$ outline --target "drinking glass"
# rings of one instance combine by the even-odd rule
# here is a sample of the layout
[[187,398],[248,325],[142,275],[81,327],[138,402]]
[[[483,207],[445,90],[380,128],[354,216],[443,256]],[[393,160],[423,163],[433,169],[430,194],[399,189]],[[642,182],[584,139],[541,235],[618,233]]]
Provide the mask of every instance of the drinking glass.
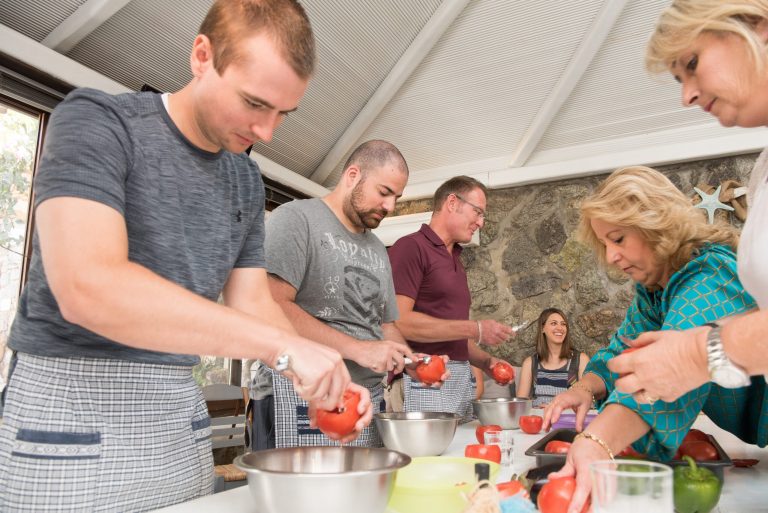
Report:
[[634,460],[605,460],[592,463],[590,467],[592,482],[592,507],[594,513],[673,513],[673,473],[670,467],[659,463]]
[[501,453],[501,465],[510,465],[512,462],[513,436],[513,432],[509,430],[492,430],[484,432],[484,443],[487,445],[495,445],[499,446]]

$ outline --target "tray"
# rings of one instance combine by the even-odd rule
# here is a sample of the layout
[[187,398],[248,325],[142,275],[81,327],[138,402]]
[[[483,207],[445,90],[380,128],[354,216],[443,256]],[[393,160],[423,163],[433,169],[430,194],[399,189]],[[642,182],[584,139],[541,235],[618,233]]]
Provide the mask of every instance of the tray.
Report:
[[[525,454],[536,458],[536,467],[542,467],[548,465],[558,465],[562,466],[565,462],[566,454],[559,454],[547,453],[543,450],[548,442],[554,440],[572,442],[577,433],[574,429],[557,429],[549,432],[542,438],[529,447]],[[699,461],[696,466],[707,468],[713,472],[722,482],[724,478],[724,468],[732,466],[732,461],[712,435],[707,435],[709,441],[714,447],[718,454],[718,460]],[[673,460],[659,463],[661,463],[674,467],[687,464],[686,460]],[[650,458],[649,461],[659,461]]]

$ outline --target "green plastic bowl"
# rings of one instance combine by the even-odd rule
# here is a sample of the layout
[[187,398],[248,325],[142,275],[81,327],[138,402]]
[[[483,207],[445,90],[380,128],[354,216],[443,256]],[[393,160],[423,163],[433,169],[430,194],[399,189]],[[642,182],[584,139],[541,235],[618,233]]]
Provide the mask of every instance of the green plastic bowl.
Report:
[[417,457],[408,465],[398,470],[392,495],[388,507],[394,513],[462,513],[468,505],[462,494],[469,494],[476,485],[475,463],[487,463],[490,467],[490,482],[495,483],[500,466],[496,463],[481,459],[460,457]]

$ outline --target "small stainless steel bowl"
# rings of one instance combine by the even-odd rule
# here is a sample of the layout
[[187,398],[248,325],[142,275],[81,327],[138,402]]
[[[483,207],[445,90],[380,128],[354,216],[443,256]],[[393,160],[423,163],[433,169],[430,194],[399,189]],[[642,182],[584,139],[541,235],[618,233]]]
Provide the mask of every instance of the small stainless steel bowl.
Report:
[[532,403],[531,399],[521,399],[515,398],[511,399],[501,398],[496,399],[487,399],[473,400],[473,411],[483,425],[493,424],[501,426],[504,429],[519,429],[519,417],[530,414]]
[[448,447],[452,441],[461,416],[453,413],[429,412],[408,412],[404,413],[379,413],[374,416],[376,426],[387,448],[405,453],[412,457],[435,456],[442,454]]
[[255,502],[254,511],[276,513],[306,513],[312,511],[332,511],[336,513],[357,513],[364,511],[374,513],[384,513],[394,487],[396,471],[410,463],[411,458],[405,454],[382,448],[338,447],[292,447],[251,452],[236,458],[233,463],[247,474],[248,485]]

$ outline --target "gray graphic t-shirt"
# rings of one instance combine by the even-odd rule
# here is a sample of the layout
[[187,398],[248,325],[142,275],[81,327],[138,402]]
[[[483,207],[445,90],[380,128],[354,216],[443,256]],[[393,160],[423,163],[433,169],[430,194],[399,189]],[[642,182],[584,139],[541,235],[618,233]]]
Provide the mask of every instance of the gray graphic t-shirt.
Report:
[[[360,340],[382,340],[381,324],[395,321],[398,316],[390,265],[385,247],[377,237],[369,231],[358,234],[349,231],[321,199],[309,199],[286,203],[273,211],[267,221],[265,249],[268,272],[277,276],[289,283],[297,290],[296,303],[314,317],[338,331]],[[346,360],[352,378],[357,384],[372,385],[381,380],[383,375]]]

